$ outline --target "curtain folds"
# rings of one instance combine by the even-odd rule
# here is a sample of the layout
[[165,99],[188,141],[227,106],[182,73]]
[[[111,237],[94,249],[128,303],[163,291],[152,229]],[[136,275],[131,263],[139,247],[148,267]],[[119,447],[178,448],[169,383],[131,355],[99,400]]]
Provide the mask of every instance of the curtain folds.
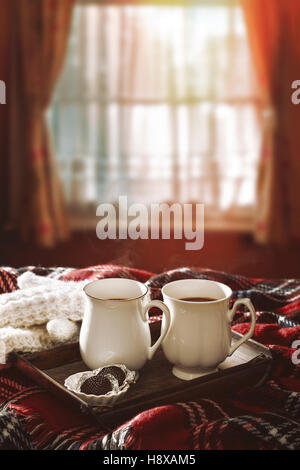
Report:
[[[1,104],[0,107],[0,181],[0,220],[4,220],[7,216],[7,191],[8,189],[6,183],[8,171],[7,144],[8,124],[7,114],[8,104]],[[7,5],[4,0],[0,0],[0,79],[4,81],[8,85],[8,70],[7,65],[9,58],[9,39],[10,35],[9,30],[9,24],[7,12]],[[7,85],[6,90],[7,92]]]
[[10,213],[12,221],[18,228],[25,240],[31,239],[44,246],[50,246],[68,237],[68,228],[61,189],[47,127],[45,114],[50,103],[54,86],[58,77],[65,54],[73,6],[73,0],[18,0],[11,3],[12,45],[12,67],[10,79],[11,90],[10,95],[10,135],[9,139],[10,179]]
[[256,67],[265,108],[263,119],[264,135],[258,174],[256,224],[256,240],[265,243],[283,244],[300,237],[300,200],[299,196],[300,164],[299,154],[300,146],[300,107],[292,103],[291,96],[293,91],[291,87],[293,81],[300,78],[300,50],[298,36],[300,16],[300,2],[293,0],[242,0],[242,4],[248,31],[249,39]]

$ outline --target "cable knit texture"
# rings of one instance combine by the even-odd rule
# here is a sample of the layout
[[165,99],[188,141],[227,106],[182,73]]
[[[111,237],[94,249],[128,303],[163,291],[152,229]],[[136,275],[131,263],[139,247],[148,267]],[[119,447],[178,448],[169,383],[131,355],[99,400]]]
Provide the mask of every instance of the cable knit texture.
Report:
[[27,329],[16,328],[9,326],[10,327],[0,328],[0,362],[3,363],[5,362],[6,356],[9,352],[16,351],[21,351],[32,352],[45,349],[48,349],[55,346],[56,342],[52,340],[45,327],[34,327]]
[[12,292],[0,295],[0,362],[5,362],[6,355],[12,351],[36,351],[50,348],[58,344],[74,340],[79,337],[79,326],[76,322],[82,321],[85,304],[85,295],[82,289],[88,281],[75,282],[71,280],[67,282],[36,275],[31,272],[26,272],[19,277],[17,281],[19,289]]
[[66,318],[73,321],[78,321],[82,320],[85,302],[85,297],[82,288],[85,282],[67,282],[44,278],[29,272],[20,276],[18,280],[18,285],[20,289],[8,294],[2,294],[0,297],[0,328],[5,326],[24,327],[29,327],[33,325],[41,325],[57,317]]

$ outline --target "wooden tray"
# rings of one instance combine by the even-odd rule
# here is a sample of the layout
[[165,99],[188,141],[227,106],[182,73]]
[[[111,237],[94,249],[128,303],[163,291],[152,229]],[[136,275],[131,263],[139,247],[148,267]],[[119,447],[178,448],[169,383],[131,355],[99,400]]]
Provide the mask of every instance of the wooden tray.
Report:
[[[252,340],[248,340],[229,358],[219,367],[219,371],[191,381],[182,381],[171,374],[172,365],[164,357],[163,351],[159,349],[152,360],[148,362],[140,372],[140,377],[136,384],[133,384],[125,395],[113,408],[91,408],[86,402],[64,387],[64,381],[70,375],[87,369],[80,356],[78,343],[69,344],[47,351],[37,353],[17,354],[12,354],[11,359],[16,367],[70,406],[78,408],[83,412],[89,414],[92,420],[96,420],[103,428],[110,430],[144,410],[157,406],[178,402],[195,400],[201,397],[216,398],[223,397],[242,386],[254,386],[265,380],[271,365],[272,357],[268,348]],[[239,333],[233,332],[233,342],[240,338]]]

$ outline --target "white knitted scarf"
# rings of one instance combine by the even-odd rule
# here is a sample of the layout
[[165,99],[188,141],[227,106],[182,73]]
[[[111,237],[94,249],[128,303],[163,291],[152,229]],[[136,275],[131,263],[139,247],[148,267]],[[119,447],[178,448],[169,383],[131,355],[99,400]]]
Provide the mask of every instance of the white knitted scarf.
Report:
[[81,288],[90,281],[72,282],[62,281],[36,275],[27,271],[18,278],[18,285],[19,289],[14,292],[0,295],[0,363],[5,363],[8,352],[15,351],[32,352],[51,348],[59,344],[75,340],[79,335],[80,325],[83,315],[85,304],[85,296]]

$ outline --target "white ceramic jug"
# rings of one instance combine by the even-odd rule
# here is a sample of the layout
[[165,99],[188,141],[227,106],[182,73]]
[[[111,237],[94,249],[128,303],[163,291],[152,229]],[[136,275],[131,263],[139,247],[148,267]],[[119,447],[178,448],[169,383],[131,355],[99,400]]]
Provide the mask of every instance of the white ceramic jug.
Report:
[[[87,299],[79,340],[82,359],[89,368],[95,369],[108,364],[125,364],[130,370],[137,370],[143,367],[147,359],[151,359],[169,330],[170,322],[170,313],[168,308],[163,302],[155,300],[147,302],[145,297],[148,290],[144,284],[133,280],[118,278],[109,278],[94,281],[86,285],[84,289]],[[159,338],[153,346],[151,346],[151,338],[148,320],[148,310],[153,307],[157,307],[164,312],[164,325]]]

